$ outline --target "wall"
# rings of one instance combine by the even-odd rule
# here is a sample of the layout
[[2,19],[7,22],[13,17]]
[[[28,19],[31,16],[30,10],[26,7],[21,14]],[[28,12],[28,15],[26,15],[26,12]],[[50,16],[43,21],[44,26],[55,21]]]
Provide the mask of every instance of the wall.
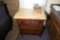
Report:
[[46,3],[46,0],[19,0],[19,4],[20,8],[24,8],[33,9],[34,4],[38,4],[40,6],[44,8]]
[[[6,2],[10,13],[12,16],[16,13],[19,8],[19,0],[4,0],[5,4]],[[59,3],[60,0],[48,0],[46,7],[46,10],[49,14],[50,12],[50,5],[53,4],[57,4],[55,3],[59,4],[60,2]],[[14,11],[15,11],[15,12],[14,13]]]
[[19,0],[4,0],[5,4],[6,3],[11,16],[13,17],[16,12],[18,11],[19,7]]
[[48,13],[49,15],[50,11],[50,5],[53,4],[60,4],[60,1],[59,3],[60,0],[52,0],[48,0],[48,2],[46,6],[46,10]]

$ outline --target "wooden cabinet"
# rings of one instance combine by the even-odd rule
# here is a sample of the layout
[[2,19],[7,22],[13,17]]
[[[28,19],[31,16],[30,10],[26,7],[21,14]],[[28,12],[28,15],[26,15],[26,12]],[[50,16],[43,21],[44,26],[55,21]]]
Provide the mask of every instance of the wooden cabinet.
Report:
[[[56,16],[52,10],[50,16],[50,17],[47,22],[47,26],[48,30],[51,40],[60,40],[60,30],[58,21]],[[59,22],[60,22],[60,21],[59,20]]]
[[44,21],[43,20],[37,21],[32,21],[28,20],[30,21],[26,20],[24,21],[22,21],[20,27],[20,28],[22,32],[22,34],[27,34],[36,35],[40,35],[43,27],[43,23]]
[[21,35],[26,34],[28,34],[39,35],[43,32],[41,32],[43,27],[43,24],[46,19],[46,16],[44,11],[41,7],[41,12],[40,13],[36,10],[37,11],[30,9],[19,9],[17,13],[14,15],[14,19],[16,19],[18,24],[20,33]]
[[57,27],[54,22],[52,22],[51,27],[50,31],[51,29],[50,34],[50,36],[52,40],[56,40],[55,39],[59,32],[57,28]]

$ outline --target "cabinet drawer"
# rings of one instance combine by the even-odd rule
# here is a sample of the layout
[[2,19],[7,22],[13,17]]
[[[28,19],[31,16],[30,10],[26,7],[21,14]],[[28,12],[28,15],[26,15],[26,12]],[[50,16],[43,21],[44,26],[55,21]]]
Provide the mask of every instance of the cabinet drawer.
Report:
[[45,22],[43,21],[45,20],[25,20],[21,21],[22,23],[29,24],[41,23]]
[[42,29],[42,26],[40,25],[26,25],[24,24],[23,26],[23,24],[19,27],[22,29],[34,29],[32,30],[38,29]]
[[41,32],[41,30],[22,30],[22,34],[26,34],[35,35],[39,35]]
[[20,30],[21,28],[22,34],[28,34],[35,35],[39,35],[41,32],[43,25],[43,21],[31,21],[33,20],[30,21],[26,20],[28,21],[24,20],[26,21],[21,21]]
[[[29,23],[25,23],[25,21],[23,21],[20,26],[21,29],[42,29],[43,26],[43,23],[42,22],[41,23],[39,21],[33,21],[34,23],[30,23],[31,21],[28,21]],[[35,22],[37,22],[35,23]]]

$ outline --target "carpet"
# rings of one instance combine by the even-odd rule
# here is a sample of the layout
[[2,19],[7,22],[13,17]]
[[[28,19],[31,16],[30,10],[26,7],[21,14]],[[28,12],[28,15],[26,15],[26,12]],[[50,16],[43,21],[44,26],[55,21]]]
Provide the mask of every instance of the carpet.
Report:
[[20,34],[19,36],[18,34],[18,36],[17,40],[50,40],[50,39],[47,28],[46,28],[43,34],[41,35],[43,36],[35,35],[23,35],[23,39]]

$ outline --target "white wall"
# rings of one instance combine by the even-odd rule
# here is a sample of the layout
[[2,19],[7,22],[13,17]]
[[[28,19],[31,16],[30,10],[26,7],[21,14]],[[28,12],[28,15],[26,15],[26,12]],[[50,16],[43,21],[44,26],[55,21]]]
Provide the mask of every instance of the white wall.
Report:
[[[60,4],[60,0],[48,0],[46,7],[47,8],[45,8],[48,13],[50,13],[50,5],[53,4]],[[32,8],[33,5],[31,5],[32,3],[32,1],[30,0],[31,1],[27,0],[29,2],[26,2],[31,4],[27,4],[27,5],[23,3],[25,0],[19,0],[19,7],[21,8],[25,6],[23,5],[26,5],[25,8]],[[40,2],[41,0],[38,2],[41,4]],[[33,0],[33,1],[34,1],[35,0]],[[44,3],[44,2],[43,1],[43,3]]]
[[49,15],[50,12],[50,5],[53,4],[60,4],[60,0],[48,0],[46,7],[46,11],[47,11]]
[[37,3],[38,4],[44,8],[45,6],[46,0],[19,0],[19,4],[20,6],[18,7],[23,8],[31,8],[29,9],[33,8],[34,4]]

